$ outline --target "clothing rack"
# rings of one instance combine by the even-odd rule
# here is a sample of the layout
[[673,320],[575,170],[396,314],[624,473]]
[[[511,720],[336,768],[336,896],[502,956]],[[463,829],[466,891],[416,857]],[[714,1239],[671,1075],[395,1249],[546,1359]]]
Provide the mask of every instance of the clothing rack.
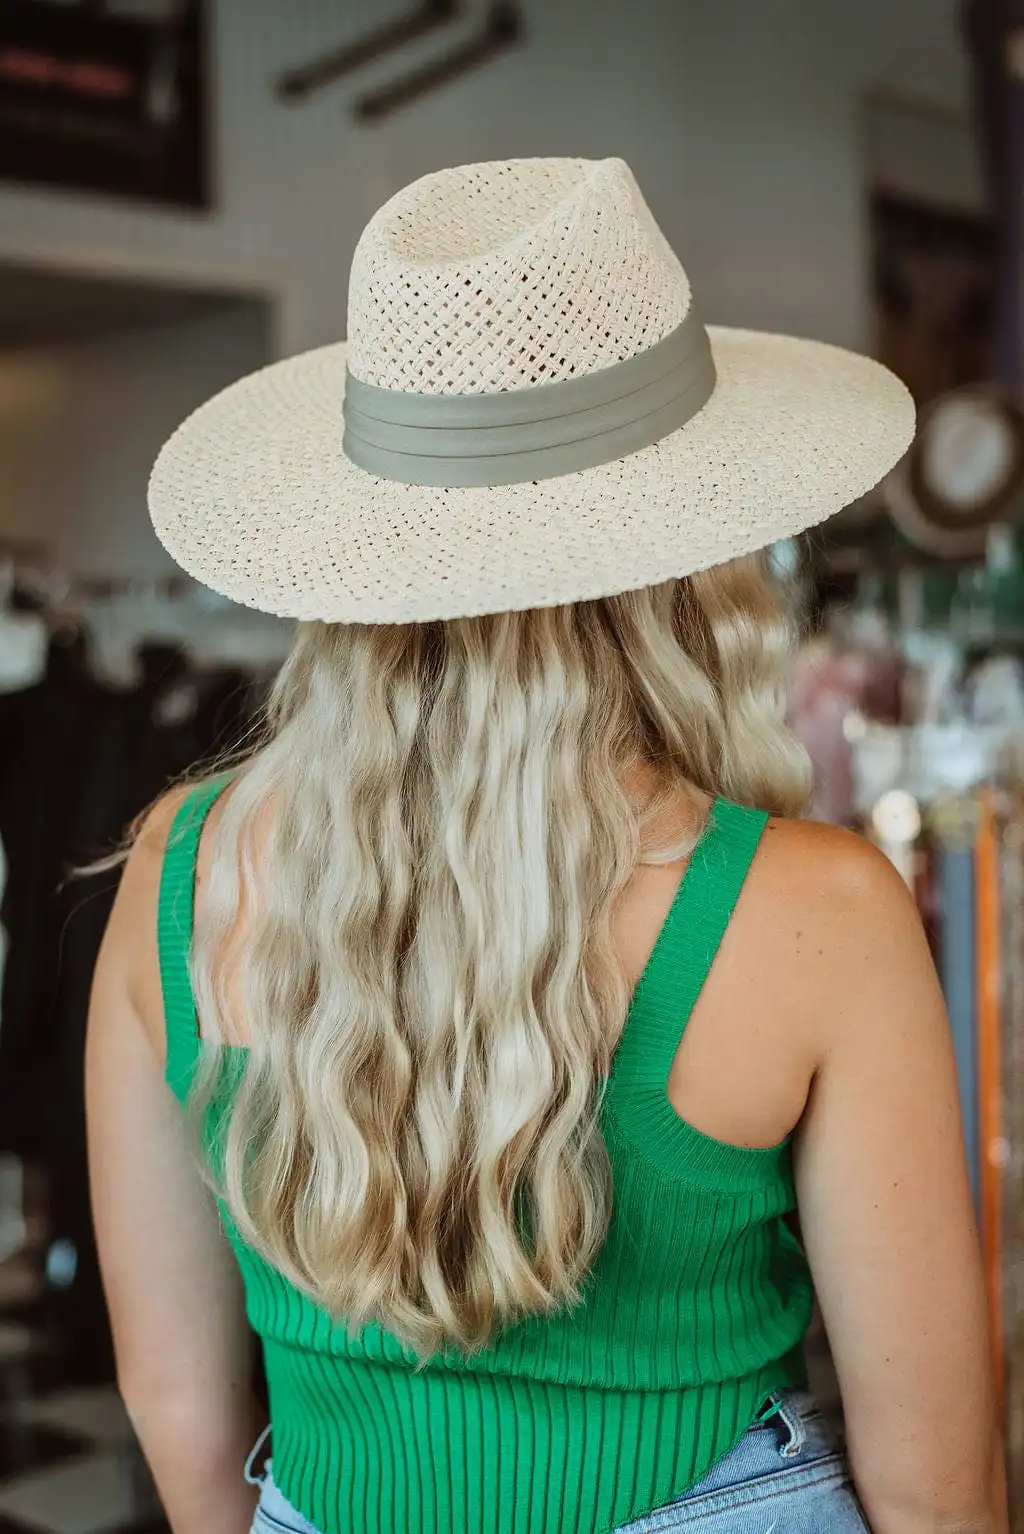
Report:
[[[99,873],[86,884],[68,875],[113,851],[139,813],[197,764],[216,762],[250,735],[265,693],[266,674],[275,669],[291,643],[291,625],[239,608],[179,577],[147,579],[71,575],[41,554],[0,550],[0,838],[8,867],[2,918],[9,942],[0,1001],[0,1157],[29,1170],[41,1191],[45,1248],[72,1254],[65,1281],[46,1288],[46,1319],[69,1384],[96,1384],[112,1378],[112,1357],[89,1213],[82,1083],[85,1024],[92,973],[117,882],[117,870]],[[18,677],[19,641],[35,625],[37,670]]]
[[287,621],[242,608],[178,573],[155,576],[104,576],[69,572],[40,548],[0,544],[0,650],[3,645],[3,613],[34,613],[52,633],[79,632],[84,635],[98,675],[117,687],[135,685],[139,677],[138,651],[148,644],[178,648],[199,668],[235,667],[259,680],[271,676],[285,659],[292,643],[293,627]]

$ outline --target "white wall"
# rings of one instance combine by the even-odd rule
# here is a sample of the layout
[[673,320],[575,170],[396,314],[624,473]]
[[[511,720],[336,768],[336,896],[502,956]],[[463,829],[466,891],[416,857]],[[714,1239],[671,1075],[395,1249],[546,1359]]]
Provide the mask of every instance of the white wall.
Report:
[[[357,34],[385,11],[382,0],[215,0],[219,206],[210,216],[129,207],[112,201],[0,186],[0,255],[270,288],[281,300],[275,346],[286,353],[343,336],[348,268],[354,243],[370,213],[400,185],[431,168],[473,159],[538,154],[620,155],[628,160],[690,273],[704,314],[712,322],[784,329],[858,347],[868,341],[860,106],[864,91],[881,83],[961,106],[966,76],[954,27],[955,0],[523,0],[530,33],[525,45],[375,128],[356,127],[347,113],[357,85],[342,83],[297,108],[278,105],[270,89],[276,72]],[[209,331],[203,337],[119,340],[77,351],[7,360],[0,375],[0,535],[32,522],[73,566],[117,568],[159,562],[141,511],[145,473],[160,438],[198,397],[262,360],[249,340]],[[357,86],[395,75],[437,45],[432,43],[372,70]],[[93,390],[97,369],[110,383]]]
[[[475,158],[554,153],[620,154],[629,160],[690,271],[709,320],[786,328],[855,345],[866,338],[858,106],[862,91],[878,82],[909,85],[946,101],[962,102],[965,85],[954,21],[956,0],[523,0],[530,31],[526,45],[375,128],[356,127],[346,114],[356,86],[343,83],[298,108],[277,105],[270,81],[278,69],[356,34],[386,11],[380,0],[216,0],[216,50],[219,74],[219,210],[211,217],[136,211],[109,201],[0,189],[0,254],[44,254],[48,257],[242,278],[280,288],[286,304],[280,346],[287,352],[343,335],[347,270],[355,238],[374,207],[407,180],[434,167]],[[408,62],[399,57],[370,76],[393,75]]]

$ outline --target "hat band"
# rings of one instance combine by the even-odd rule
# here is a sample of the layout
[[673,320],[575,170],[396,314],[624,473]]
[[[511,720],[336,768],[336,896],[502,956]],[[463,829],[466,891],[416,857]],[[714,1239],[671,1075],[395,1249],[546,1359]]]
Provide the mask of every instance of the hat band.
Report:
[[346,374],[343,451],[352,462],[372,475],[401,483],[441,487],[489,487],[542,480],[606,464],[646,448],[686,424],[705,406],[716,385],[716,370],[706,330],[692,307],[680,325],[646,351],[588,374],[521,390],[474,394],[426,394],[379,388]]

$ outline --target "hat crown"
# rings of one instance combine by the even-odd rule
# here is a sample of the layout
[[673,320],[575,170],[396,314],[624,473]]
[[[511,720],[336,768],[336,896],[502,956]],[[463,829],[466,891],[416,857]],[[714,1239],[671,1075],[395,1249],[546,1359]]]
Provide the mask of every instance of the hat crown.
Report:
[[464,394],[518,390],[585,375],[647,351],[680,325],[691,307],[690,288],[683,269],[654,219],[628,166],[621,160],[535,159],[469,165],[428,175],[394,196],[368,223],[354,254],[349,292],[348,365],[353,377],[381,388],[425,394]]

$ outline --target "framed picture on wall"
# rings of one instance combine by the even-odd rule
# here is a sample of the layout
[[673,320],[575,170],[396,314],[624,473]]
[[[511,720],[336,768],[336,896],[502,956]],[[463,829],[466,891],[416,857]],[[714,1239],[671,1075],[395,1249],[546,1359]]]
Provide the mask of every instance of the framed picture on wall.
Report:
[[0,7],[0,178],[200,209],[211,203],[206,0],[6,0]]

